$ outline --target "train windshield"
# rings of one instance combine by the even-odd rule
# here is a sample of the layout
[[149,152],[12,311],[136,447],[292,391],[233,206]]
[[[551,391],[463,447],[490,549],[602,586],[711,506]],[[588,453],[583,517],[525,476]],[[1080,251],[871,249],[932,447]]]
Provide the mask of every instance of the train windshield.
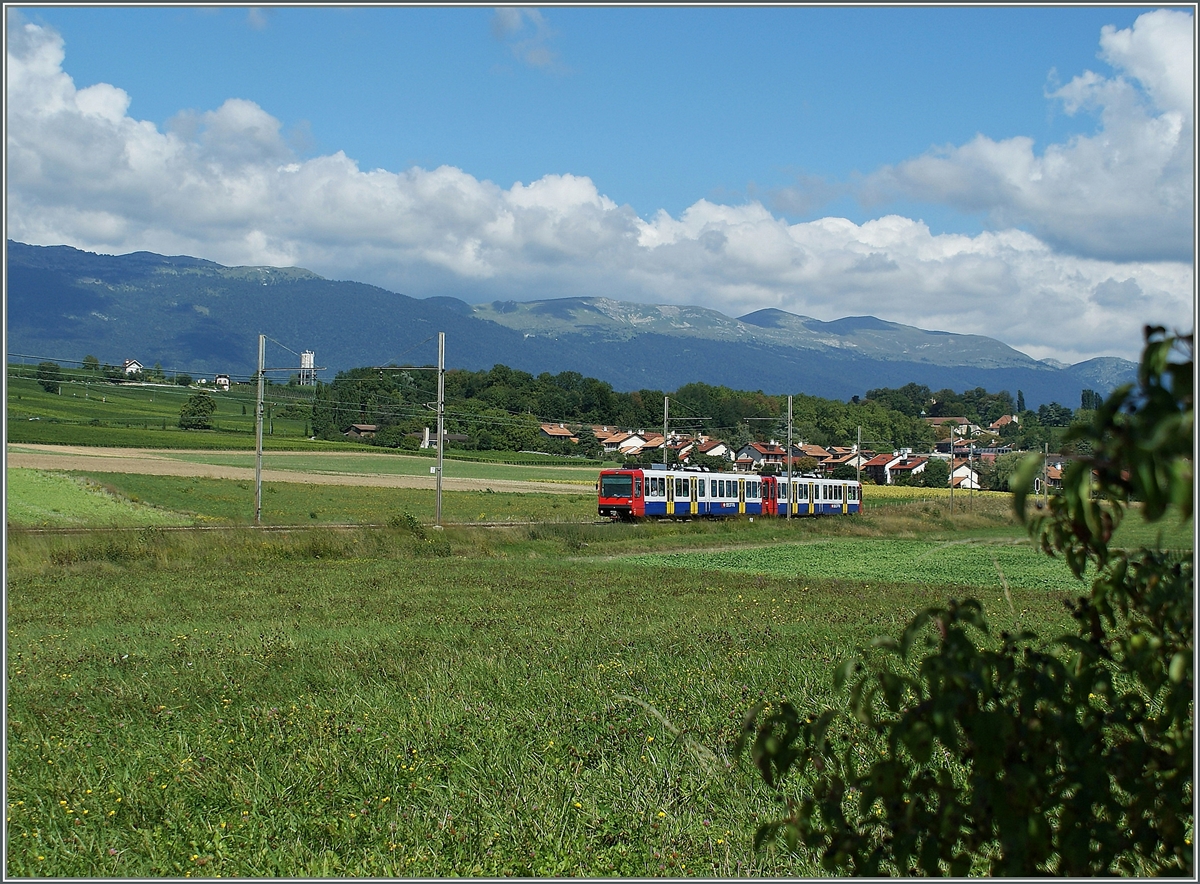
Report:
[[606,475],[601,477],[601,485],[600,496],[607,498],[627,498],[632,497],[632,489],[633,477],[629,475]]

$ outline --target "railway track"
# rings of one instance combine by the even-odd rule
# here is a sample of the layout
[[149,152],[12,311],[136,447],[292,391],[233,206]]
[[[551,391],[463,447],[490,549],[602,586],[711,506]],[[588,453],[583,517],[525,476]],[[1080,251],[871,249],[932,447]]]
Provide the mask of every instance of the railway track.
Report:
[[[383,523],[345,523],[341,524],[302,525],[221,525],[102,527],[26,527],[8,526],[6,535],[61,536],[99,534],[133,534],[147,532],[175,533],[244,530],[268,533],[282,533],[299,531],[384,529],[396,527]],[[523,527],[558,525],[602,525],[613,524],[608,518],[584,522],[538,521],[472,522],[446,522],[440,528],[459,528],[463,527],[488,528]],[[438,526],[423,525],[426,530],[439,530]]]

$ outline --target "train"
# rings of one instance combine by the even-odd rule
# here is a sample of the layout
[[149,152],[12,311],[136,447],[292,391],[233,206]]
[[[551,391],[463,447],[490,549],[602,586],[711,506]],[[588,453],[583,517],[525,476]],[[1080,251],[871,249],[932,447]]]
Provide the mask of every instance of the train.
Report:
[[648,518],[671,518],[761,516],[778,517],[857,514],[863,512],[862,486],[859,481],[830,479],[807,475],[793,475],[789,484],[787,475],[732,474],[654,465],[648,469],[638,468],[610,469],[601,471],[598,483],[598,515],[626,521]]

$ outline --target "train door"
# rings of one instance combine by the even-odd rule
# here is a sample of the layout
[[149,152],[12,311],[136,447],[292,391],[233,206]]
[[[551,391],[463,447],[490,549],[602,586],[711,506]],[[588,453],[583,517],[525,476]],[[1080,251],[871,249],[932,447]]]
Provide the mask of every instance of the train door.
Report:
[[807,511],[811,516],[816,510],[816,494],[817,486],[813,483],[808,483],[808,500]]
[[675,509],[674,501],[675,499],[675,484],[676,480],[672,477],[668,475],[665,479],[667,500],[666,505],[666,515],[674,515]]
[[775,478],[769,476],[765,476],[761,478],[760,496],[762,503],[762,513],[765,515],[778,515],[778,510],[777,501],[776,482]]
[[849,514],[848,487],[844,485],[839,485],[839,494],[841,498],[841,510],[843,514]]
[[699,481],[704,481],[701,479],[699,480],[695,477],[689,477],[688,481],[689,491],[689,513],[693,515],[698,515],[698,497],[697,486]]
[[738,489],[738,510],[739,514],[746,514],[746,480],[742,478],[737,479]]

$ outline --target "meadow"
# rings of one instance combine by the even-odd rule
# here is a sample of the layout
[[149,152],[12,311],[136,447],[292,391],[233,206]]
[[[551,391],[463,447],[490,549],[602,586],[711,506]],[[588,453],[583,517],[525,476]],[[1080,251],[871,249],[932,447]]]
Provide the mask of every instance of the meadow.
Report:
[[[979,500],[970,512],[916,499],[875,507],[859,519],[628,524],[591,524],[591,495],[548,495],[564,507],[561,521],[496,528],[459,525],[435,532],[401,490],[329,486],[342,502],[327,517],[391,513],[383,528],[309,529],[313,492],[288,500],[283,482],[271,497],[288,530],[266,533],[232,525],[221,531],[172,533],[149,524],[130,531],[48,536],[9,530],[8,557],[7,871],[14,876],[793,876],[819,873],[811,856],[751,849],[754,829],[781,809],[754,773],[731,757],[730,745],[747,709],[759,699],[788,699],[810,710],[838,701],[830,679],[836,663],[878,634],[893,634],[921,607],[970,594],[982,599],[996,630],[1020,625],[1050,636],[1067,627],[1065,567],[1033,550],[1009,515],[1006,496]],[[237,482],[110,474],[91,486],[50,474],[89,494],[228,526],[222,502],[246,495]],[[480,501],[510,499],[515,513],[539,495],[447,493],[447,510],[478,517]]]
[[[777,800],[729,749],[744,715],[756,701],[787,699],[811,711],[839,701],[831,673],[843,658],[879,634],[895,634],[920,607],[970,595],[982,600],[995,631],[1023,627],[1051,637],[1069,626],[1063,600],[1081,592],[1062,564],[1034,550],[1011,515],[1007,494],[939,500],[924,489],[867,489],[868,512],[852,519],[597,524],[594,494],[445,492],[445,530],[433,530],[431,490],[264,483],[265,532],[250,528],[252,481],[11,469],[8,476],[7,609],[7,874],[45,877],[254,876],[812,876],[820,872],[810,855],[751,849],[755,828],[782,812]],[[428,461],[360,450],[338,458],[336,470],[403,472]],[[461,463],[482,478],[545,477],[545,467]],[[1130,544],[1152,538],[1152,530],[1131,519],[1117,537]],[[1190,548],[1190,526],[1167,526],[1168,545]],[[177,456],[244,465],[245,452]],[[41,526],[98,529],[68,534],[22,530]],[[329,465],[295,453],[297,467]],[[549,471],[571,482],[575,467]],[[174,531],[181,523],[215,530]]]

